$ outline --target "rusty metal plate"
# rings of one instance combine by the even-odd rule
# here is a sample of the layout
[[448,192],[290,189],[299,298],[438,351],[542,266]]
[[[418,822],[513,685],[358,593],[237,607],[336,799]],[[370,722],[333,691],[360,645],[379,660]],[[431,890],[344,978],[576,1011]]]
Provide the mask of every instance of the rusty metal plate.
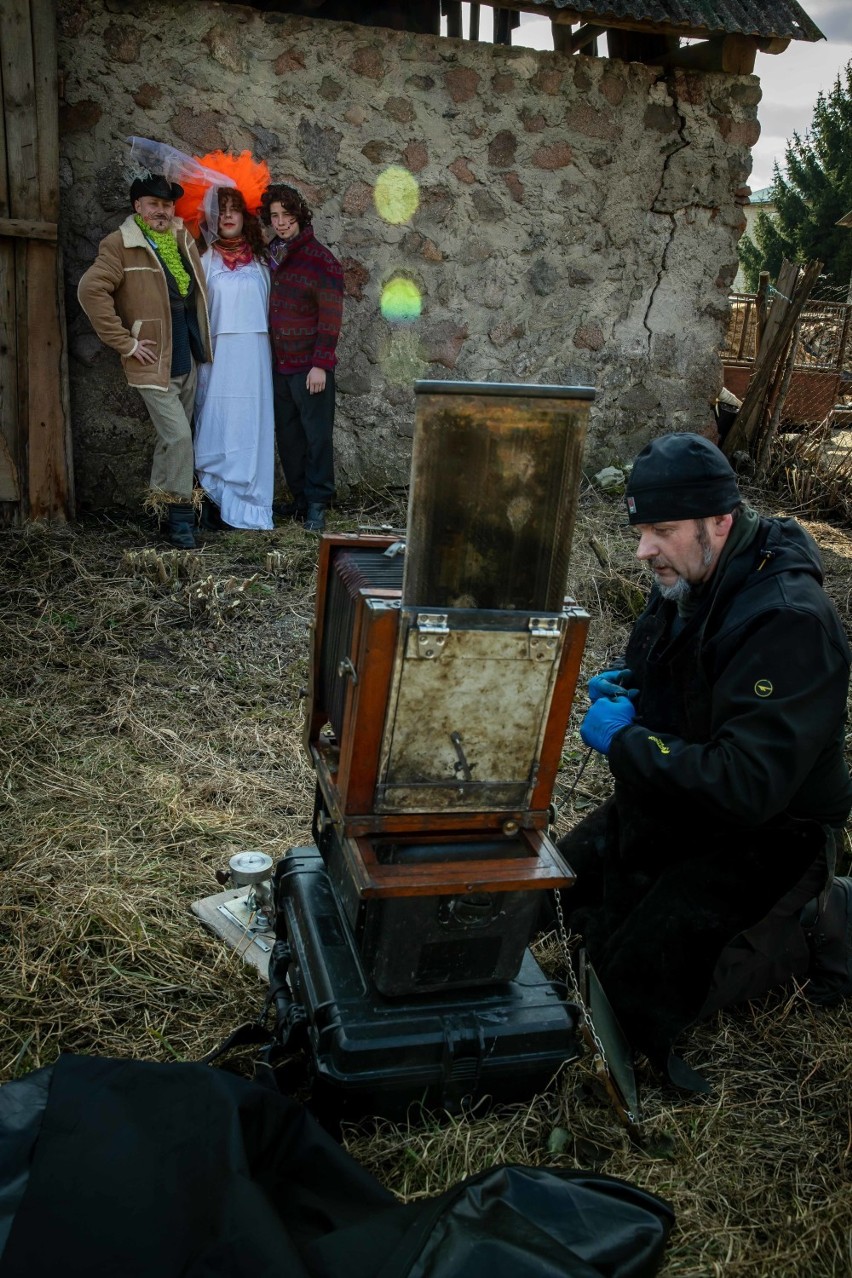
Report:
[[539,753],[565,634],[565,618],[517,617],[517,630],[458,629],[452,626],[452,612],[445,634],[435,630],[430,621],[421,633],[416,616],[404,627],[391,696],[391,712],[383,746],[377,801],[378,811],[495,811],[526,806],[537,775]]

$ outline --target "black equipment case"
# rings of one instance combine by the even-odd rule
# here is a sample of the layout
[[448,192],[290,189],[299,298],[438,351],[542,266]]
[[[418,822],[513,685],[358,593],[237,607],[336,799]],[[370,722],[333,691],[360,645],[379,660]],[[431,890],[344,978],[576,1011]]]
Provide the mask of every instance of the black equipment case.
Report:
[[381,994],[367,974],[351,930],[316,847],[296,848],[278,864],[275,875],[276,943],[269,968],[280,1028],[301,1024],[306,1031],[314,1075],[313,1102],[346,1118],[375,1112],[387,1117],[403,1117],[411,1106],[457,1111],[486,1097],[498,1100],[519,1099],[543,1088],[562,1065],[579,1057],[578,1011],[545,976],[528,950],[515,980],[480,988],[392,998]]

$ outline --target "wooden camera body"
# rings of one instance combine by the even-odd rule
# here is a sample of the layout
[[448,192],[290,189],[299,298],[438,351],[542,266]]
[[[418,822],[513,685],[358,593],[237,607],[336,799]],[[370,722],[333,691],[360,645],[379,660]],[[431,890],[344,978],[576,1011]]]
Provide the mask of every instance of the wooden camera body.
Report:
[[320,546],[306,741],[317,775],[316,843],[369,977],[381,994],[391,997],[496,984],[515,979],[536,926],[542,890],[570,886],[574,877],[548,835],[552,795],[585,643],[589,616],[564,596],[590,390],[577,388],[419,382],[408,528],[404,543],[388,534],[325,535]]

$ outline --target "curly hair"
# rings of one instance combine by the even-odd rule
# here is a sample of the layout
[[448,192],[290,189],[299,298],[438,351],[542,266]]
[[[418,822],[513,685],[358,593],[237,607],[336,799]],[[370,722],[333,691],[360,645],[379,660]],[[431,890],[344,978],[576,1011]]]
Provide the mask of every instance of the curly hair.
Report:
[[300,192],[291,186],[283,184],[273,184],[268,187],[263,194],[261,201],[260,217],[265,225],[271,226],[271,205],[276,202],[281,204],[283,209],[298,221],[300,232],[312,223],[312,214],[306,202]]
[[244,198],[240,191],[232,187],[217,187],[220,217],[226,208],[242,213],[243,217],[243,233],[255,258],[263,262],[267,262],[267,252],[262,230],[258,217],[248,211]]

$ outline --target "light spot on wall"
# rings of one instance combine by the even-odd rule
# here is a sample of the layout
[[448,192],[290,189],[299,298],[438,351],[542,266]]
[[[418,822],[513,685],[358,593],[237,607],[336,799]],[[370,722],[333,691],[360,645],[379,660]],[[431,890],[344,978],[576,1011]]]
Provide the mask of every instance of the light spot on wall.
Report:
[[422,308],[422,299],[420,291],[414,281],[405,277],[397,276],[387,282],[382,289],[380,305],[383,317],[391,322],[400,323],[410,323],[419,318]]
[[419,206],[419,188],[416,178],[406,169],[399,166],[390,166],[381,173],[375,185],[374,198],[377,210],[382,218],[391,224],[398,225],[410,221]]

